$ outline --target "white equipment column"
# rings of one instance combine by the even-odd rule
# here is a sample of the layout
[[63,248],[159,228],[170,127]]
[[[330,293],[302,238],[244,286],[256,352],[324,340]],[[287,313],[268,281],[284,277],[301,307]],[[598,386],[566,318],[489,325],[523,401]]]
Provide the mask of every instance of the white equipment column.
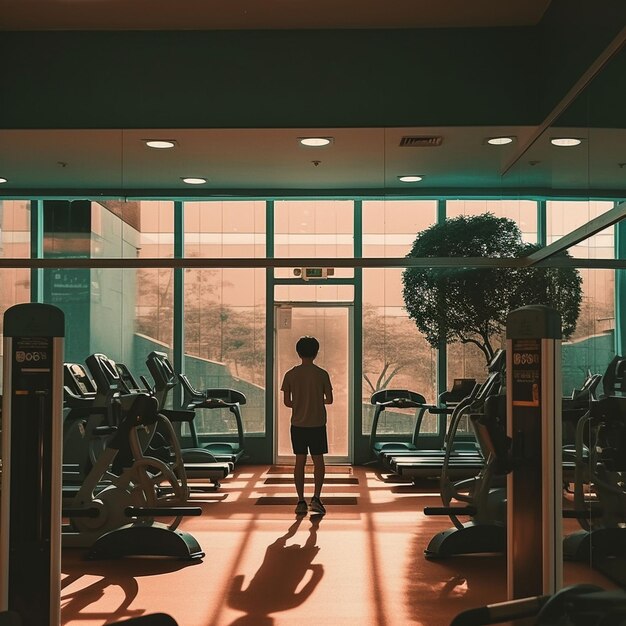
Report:
[[18,613],[24,626],[58,626],[60,622],[60,576],[62,477],[62,434],[64,315],[60,309],[51,305],[27,303],[9,308],[4,315],[3,401],[2,410],[2,486],[0,528],[0,610],[11,610]]
[[541,305],[532,305],[512,311],[508,316],[506,332],[507,382],[507,435],[512,438],[513,471],[507,476],[507,550],[508,596],[511,600],[531,596],[555,593],[562,585],[562,531],[561,348],[561,318],[557,311]]

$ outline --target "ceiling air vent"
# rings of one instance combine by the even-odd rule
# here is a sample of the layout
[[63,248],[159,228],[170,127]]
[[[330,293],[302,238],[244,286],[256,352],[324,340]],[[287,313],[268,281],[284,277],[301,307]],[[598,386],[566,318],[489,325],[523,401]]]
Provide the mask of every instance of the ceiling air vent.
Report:
[[403,136],[400,141],[400,147],[433,147],[440,146],[443,140],[442,136]]

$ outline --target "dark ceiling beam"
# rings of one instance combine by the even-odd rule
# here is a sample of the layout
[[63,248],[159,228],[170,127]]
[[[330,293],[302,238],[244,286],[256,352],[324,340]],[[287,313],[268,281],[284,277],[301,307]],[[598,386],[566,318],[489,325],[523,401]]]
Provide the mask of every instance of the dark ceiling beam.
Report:
[[626,215],[626,201],[620,203],[610,210],[595,218],[554,242],[525,257],[528,265],[534,265],[546,261],[611,226],[622,220]]
[[577,99],[615,56],[619,53],[626,43],[626,25],[586,70],[553,109],[535,129],[526,141],[520,143],[518,147],[501,169],[501,175],[505,176],[534,144]]
[[[462,257],[389,258],[385,257],[355,258],[346,257],[306,258],[196,258],[142,258],[134,257],[112,258],[68,258],[56,257],[43,259],[23,258],[0,258],[0,269],[8,268],[75,269],[182,268],[202,269],[207,268],[283,268],[306,267],[339,268],[405,268],[410,267],[468,269],[501,268],[521,268],[528,267],[527,257],[510,258]],[[626,259],[577,259],[562,257],[543,260],[541,267],[570,267],[600,269],[626,269]],[[331,279],[325,280],[311,280],[309,284],[349,284],[353,279]],[[293,279],[278,279],[282,282],[291,282]]]

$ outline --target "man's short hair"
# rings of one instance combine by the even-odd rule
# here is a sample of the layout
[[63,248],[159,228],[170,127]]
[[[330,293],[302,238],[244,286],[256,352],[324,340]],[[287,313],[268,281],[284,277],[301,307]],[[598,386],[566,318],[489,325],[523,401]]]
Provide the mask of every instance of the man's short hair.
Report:
[[317,339],[313,337],[309,336],[305,336],[300,338],[296,344],[296,351],[298,355],[302,358],[313,358],[317,356],[319,349],[319,343]]

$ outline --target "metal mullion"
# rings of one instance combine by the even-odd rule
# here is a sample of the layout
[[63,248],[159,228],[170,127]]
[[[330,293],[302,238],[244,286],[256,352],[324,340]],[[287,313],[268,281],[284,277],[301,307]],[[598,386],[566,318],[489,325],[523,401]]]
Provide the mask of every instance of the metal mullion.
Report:
[[[447,390],[447,380],[448,374],[447,369],[448,365],[447,352],[447,345],[445,341],[439,341],[437,350],[436,367],[436,386],[437,400],[440,394]],[[439,199],[437,205],[437,224],[441,224],[445,222],[447,218],[447,203],[445,199]],[[438,432],[439,436],[445,435],[447,428],[447,416],[442,414],[438,416]]]
[[[626,306],[622,305],[623,298],[626,293],[626,269],[615,269],[615,291],[614,295],[615,307],[615,331],[614,344],[615,353],[621,355],[625,354],[626,350]],[[621,221],[616,224],[615,231],[615,256],[619,259],[626,259],[626,221]]]
[[[274,355],[276,350],[274,329],[275,325],[274,280],[274,269],[270,266],[266,266],[266,287],[265,298],[266,302],[265,357],[265,438],[270,444],[270,455],[273,463],[276,449],[276,439],[274,425],[275,363]],[[266,241],[265,257],[269,259],[274,258],[274,230],[275,226],[274,209],[274,203],[271,199],[266,204],[266,217],[265,221]]]
[[170,258],[56,258],[52,259],[8,258],[0,258],[0,268],[75,268],[98,269],[163,268],[215,269],[234,268],[278,268],[293,267],[295,262],[303,262],[303,266],[355,268],[404,268],[408,267],[453,268],[523,268],[532,264],[543,267],[569,267],[599,269],[626,269],[626,259],[601,259],[571,258],[558,256],[536,261],[529,261],[530,257],[510,258],[456,257],[433,257],[423,258],[397,257],[389,258],[383,257],[324,259],[310,259],[234,258],[186,258],[182,259]]
[[354,278],[340,278],[318,279],[312,279],[306,280],[299,278],[274,278],[274,285],[349,285],[354,285]]
[[547,245],[547,204],[546,200],[539,200],[537,203],[537,241],[538,245],[543,247]]
[[[174,267],[173,286],[173,360],[174,368],[176,372],[185,373],[185,368],[184,358],[185,348],[184,321],[184,267]],[[174,259],[180,259],[184,258],[184,202],[174,202]]]
[[[353,461],[360,461],[356,456],[361,448],[356,444],[364,439],[362,431],[363,427],[362,384],[363,376],[363,269],[359,267],[354,269],[354,290],[353,295],[354,305],[352,321],[353,338],[352,345],[352,378],[354,382],[353,400],[352,441],[352,453]],[[354,200],[353,219],[354,249],[353,253],[355,258],[363,258],[363,227],[362,200]],[[365,453],[369,459],[369,449]]]
[[[43,202],[40,200],[34,200],[30,202],[30,255],[31,259],[42,259],[44,255],[43,250],[44,229],[43,214]],[[43,295],[43,269],[38,267],[30,267],[30,298],[31,302],[42,303],[44,298]]]

